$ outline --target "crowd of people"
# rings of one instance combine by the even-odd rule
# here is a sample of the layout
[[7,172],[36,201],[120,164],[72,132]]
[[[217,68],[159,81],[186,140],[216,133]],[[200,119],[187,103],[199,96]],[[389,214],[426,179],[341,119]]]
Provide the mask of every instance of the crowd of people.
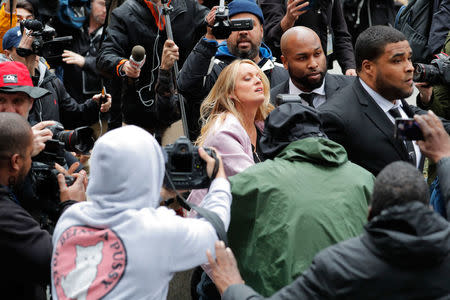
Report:
[[[167,299],[171,280],[176,272],[192,270],[191,284],[182,282],[181,293],[185,299],[299,299],[446,299],[450,297],[450,125],[450,58],[450,1],[266,0],[233,0],[228,2],[193,0],[5,0],[0,9],[0,250],[7,262],[1,285],[5,299]],[[178,122],[190,141],[177,153],[162,146]],[[176,190],[172,181],[180,173],[187,187],[202,171],[210,184],[204,189]],[[342,75],[328,73],[335,59],[341,67]],[[405,101],[417,87],[416,106]],[[403,132],[405,120],[415,132]]]

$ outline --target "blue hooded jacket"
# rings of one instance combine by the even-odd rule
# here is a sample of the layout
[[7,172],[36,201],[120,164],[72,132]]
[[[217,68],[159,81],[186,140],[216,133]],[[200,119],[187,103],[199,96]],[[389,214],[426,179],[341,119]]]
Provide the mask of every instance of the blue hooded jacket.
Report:
[[[227,45],[226,41],[224,41],[220,43],[216,53],[217,58],[225,56],[227,57],[236,58],[236,56],[230,53],[228,48]],[[261,43],[261,45],[259,49],[259,52],[261,59],[267,58],[268,59],[273,60],[272,52],[271,51],[269,47],[263,43]]]

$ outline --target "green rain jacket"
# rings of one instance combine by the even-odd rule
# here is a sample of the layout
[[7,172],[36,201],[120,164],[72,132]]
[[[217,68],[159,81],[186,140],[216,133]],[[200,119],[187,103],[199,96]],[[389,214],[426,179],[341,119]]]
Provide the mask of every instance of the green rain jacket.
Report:
[[268,296],[295,280],[302,272],[308,268],[314,256],[321,250],[340,241],[359,235],[367,221],[368,205],[373,186],[374,178],[371,173],[349,161],[345,149],[340,145],[326,138],[310,137],[290,143],[274,160],[270,160],[257,164],[230,178],[233,198],[231,213],[231,222],[228,234],[230,245],[234,252],[243,278],[247,284],[260,294]]

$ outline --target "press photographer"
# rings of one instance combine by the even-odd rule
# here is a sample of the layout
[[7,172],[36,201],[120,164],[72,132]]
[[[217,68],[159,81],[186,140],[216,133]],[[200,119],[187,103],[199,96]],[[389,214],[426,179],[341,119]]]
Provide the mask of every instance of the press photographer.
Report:
[[[79,129],[73,132],[69,143],[63,143],[64,145],[57,141],[51,142],[61,136],[63,140],[68,140],[67,134],[61,134],[62,127],[58,127],[55,121],[45,121],[39,123],[32,127],[33,137],[33,147],[31,155],[43,164],[34,173],[38,180],[42,178],[41,182],[45,183],[44,185],[40,185],[32,178],[33,172],[27,178],[27,184],[22,188],[17,196],[21,201],[22,205],[27,207],[42,224],[46,228],[51,230],[59,214],[63,208],[59,206],[56,179],[57,172],[54,170],[55,162],[65,165],[65,160],[70,160],[71,156],[68,152],[62,149],[67,145],[74,146],[68,149],[73,152],[76,146],[81,152],[93,146],[85,142],[81,145],[77,145],[80,139],[76,137],[81,133]],[[49,93],[47,90],[37,87],[33,87],[28,71],[23,63],[13,62],[2,62],[0,66],[0,112],[6,112],[17,113],[26,119],[33,104],[34,99],[42,97]],[[54,209],[51,222],[47,220],[49,214],[47,210],[49,207]],[[72,161],[68,161],[69,166],[75,161],[72,156]],[[47,127],[52,127],[56,129],[52,131]],[[47,188],[46,184],[51,186],[51,188]],[[50,145],[49,149],[46,145]],[[38,191],[42,191],[40,195]]]
[[[24,98],[25,93],[31,92],[34,88],[29,89],[25,86],[13,86],[6,94],[4,84],[0,79],[0,105],[2,109],[0,113],[0,243],[0,254],[5,258],[0,284],[3,299],[47,299],[45,290],[50,278],[50,263],[52,247],[51,235],[45,230],[41,229],[39,225],[23,207],[16,195],[24,186],[24,180],[30,169],[34,142],[33,132],[25,119],[10,108],[8,112],[3,112],[5,104],[11,106],[10,99],[14,98],[20,107],[20,99]],[[72,187],[66,187],[64,183],[64,177],[59,174],[58,179],[60,190],[60,201],[66,203],[66,207],[75,202],[67,200],[84,200],[84,187],[85,173],[74,174],[76,179]]]
[[[90,181],[87,190],[89,201],[75,205],[68,209],[58,222],[53,237],[54,250],[52,264],[52,294],[54,299],[79,298],[81,294],[88,298],[119,299],[140,298],[163,299],[167,297],[168,285],[175,272],[189,269],[207,261],[203,251],[214,248],[214,243],[218,238],[214,226],[204,218],[190,219],[176,216],[173,210],[158,206],[161,200],[160,193],[165,173],[164,158],[161,148],[152,135],[137,126],[129,125],[108,132],[97,141],[92,152],[90,164]],[[206,173],[212,180],[202,208],[216,214],[226,230],[229,223],[231,198],[230,189],[220,157],[215,159],[200,148],[197,154],[205,161]],[[84,250],[89,251],[94,256],[100,255],[104,256],[103,262],[97,261],[98,269],[95,280],[86,282],[85,278],[91,278],[90,268],[79,268],[73,264],[75,256],[60,254],[80,252]],[[212,177],[216,160],[218,165],[216,177]],[[186,159],[192,158],[194,153],[186,153]]]
[[423,109],[431,110],[441,117],[446,119],[450,119],[450,61],[448,55],[450,52],[450,33],[447,37],[442,53],[436,58],[428,64],[416,64],[415,66],[414,81],[419,82],[415,84],[420,93],[417,99],[417,106]]
[[63,84],[47,67],[44,63],[39,60],[37,54],[31,54],[25,57],[19,56],[17,50],[18,48],[27,49],[32,52],[32,46],[35,40],[30,31],[23,35],[18,26],[9,30],[4,36],[3,41],[4,54],[0,58],[3,61],[18,61],[24,63],[27,67],[32,79],[34,86],[44,88],[50,92],[46,95],[42,97],[36,97],[31,109],[29,117],[29,120],[32,125],[45,120],[52,120],[61,122],[66,129],[73,129],[82,126],[88,126],[97,122],[99,118],[99,111],[104,112],[108,111],[111,105],[111,96],[107,95],[106,100],[103,104],[100,93],[96,95],[82,104],[77,103],[66,91]]

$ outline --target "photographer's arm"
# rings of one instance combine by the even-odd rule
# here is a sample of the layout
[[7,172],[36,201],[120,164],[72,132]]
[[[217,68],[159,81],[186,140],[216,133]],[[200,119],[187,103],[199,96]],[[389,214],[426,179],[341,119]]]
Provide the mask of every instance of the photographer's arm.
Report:
[[438,117],[430,110],[427,115],[414,116],[414,118],[418,123],[424,135],[424,141],[418,141],[418,144],[423,154],[437,164],[439,181],[442,195],[447,207],[447,216],[450,217],[450,140],[450,136],[446,133],[442,124]]
[[99,110],[106,111],[111,106],[111,97],[107,95],[108,102],[103,104],[103,110],[100,102],[100,94],[97,95],[81,104],[72,98],[67,92],[62,82],[57,77],[54,81],[55,89],[60,108],[60,119],[66,130],[67,129],[73,129],[77,127],[91,125],[97,122],[99,117]]
[[33,137],[33,148],[32,157],[33,157],[39,154],[45,147],[45,142],[52,138],[53,135],[52,132],[48,129],[45,128],[49,126],[56,124],[55,123],[54,121],[44,121],[37,124],[32,127]]
[[161,66],[159,69],[157,82],[155,86],[156,96],[155,101],[156,109],[169,123],[179,118],[179,113],[178,98],[174,94],[174,79],[173,68],[174,62],[179,59],[179,55],[178,48],[172,40],[166,40],[163,50],[161,62]]
[[[16,50],[17,55],[13,56],[13,60],[21,62],[26,65],[29,72],[31,76],[34,76],[35,74],[38,63],[37,58],[35,54],[31,54],[32,44],[34,40],[34,36],[31,36],[31,32],[30,30],[27,34],[26,30],[23,31],[20,43],[19,43],[17,51]],[[20,49],[22,49],[29,52],[24,54],[30,54],[25,56],[20,56],[17,54],[21,53]]]
[[85,201],[86,197],[85,190],[86,192],[86,176],[87,178],[86,172],[83,170],[78,173],[75,173],[70,176],[75,177],[75,182],[71,186],[67,186],[65,180],[65,176],[61,173],[57,176],[60,193],[60,202],[62,203],[66,201],[71,200],[78,202]]
[[[168,235],[172,235],[174,242],[172,246],[173,249],[167,249],[170,256],[172,272],[188,269],[206,262],[206,257],[204,254],[207,249],[214,250],[214,243],[218,238],[214,227],[206,220],[202,218],[196,219],[176,218],[175,223],[169,230]],[[230,219],[230,212],[231,198],[230,185],[226,177],[222,162],[219,157],[220,162],[218,171],[216,177],[212,182],[208,193],[203,201],[203,208],[207,209],[217,214],[225,225],[227,230]],[[208,175],[211,175],[214,168],[215,159],[209,156],[203,149],[199,149],[199,154],[207,163],[207,169]]]
[[121,77],[119,70],[128,60],[127,53],[131,53],[131,48],[135,45],[129,45],[128,36],[128,29],[126,23],[116,11],[113,11],[109,25],[108,25],[106,38],[102,45],[97,57],[97,67],[105,77],[111,78],[116,77]]
[[[189,55],[180,71],[177,81],[179,92],[187,99],[199,99],[203,100],[213,86],[218,76],[214,70],[214,58],[218,48],[218,44],[214,36],[212,35],[210,26],[209,28],[208,26],[207,33],[204,38],[201,38]],[[215,9],[214,7],[206,17],[208,24],[214,24],[215,13]]]

